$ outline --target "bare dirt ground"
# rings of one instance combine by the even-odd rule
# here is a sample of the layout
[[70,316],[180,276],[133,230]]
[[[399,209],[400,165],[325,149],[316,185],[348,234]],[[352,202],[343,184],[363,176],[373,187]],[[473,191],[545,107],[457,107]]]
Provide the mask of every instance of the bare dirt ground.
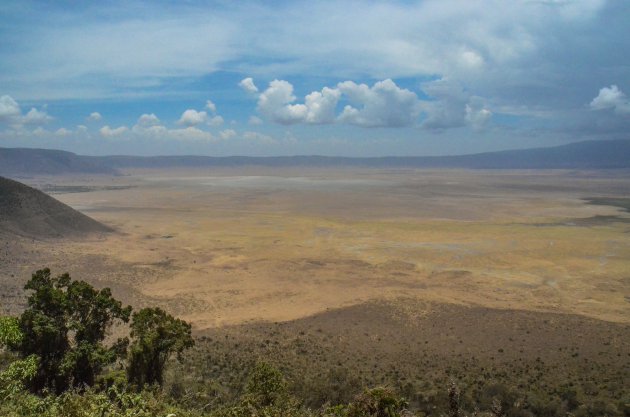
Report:
[[44,266],[101,285],[111,286],[118,297],[135,305],[160,304],[191,322],[199,329],[258,321],[286,321],[373,300],[405,297],[432,302],[503,309],[576,314],[618,323],[630,323],[630,215],[619,207],[591,204],[584,199],[598,197],[622,199],[630,197],[630,177],[614,172],[532,171],[381,170],[235,168],[231,169],[131,171],[120,177],[43,177],[23,180],[116,230],[114,234],[77,241],[1,239],[0,284],[4,310],[18,310],[23,302],[21,287],[33,271]]

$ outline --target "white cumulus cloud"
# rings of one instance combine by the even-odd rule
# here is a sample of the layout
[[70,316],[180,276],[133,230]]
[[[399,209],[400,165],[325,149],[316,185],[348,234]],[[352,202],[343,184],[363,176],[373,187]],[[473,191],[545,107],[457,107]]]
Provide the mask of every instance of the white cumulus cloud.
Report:
[[148,127],[160,125],[161,123],[159,119],[155,114],[151,113],[152,114],[143,114],[138,118],[137,125],[143,127]]
[[206,103],[205,108],[210,111],[210,112],[215,113],[217,109],[216,110],[216,105],[213,101],[209,100],[207,100]]
[[19,116],[21,112],[19,105],[11,96],[7,95],[0,96],[0,121],[10,119]]
[[14,127],[15,128],[19,128],[25,125],[42,125],[54,119],[44,110],[39,110],[35,108],[31,108],[25,115],[22,114],[20,106],[17,101],[7,94],[0,97],[0,122],[5,122]]
[[54,119],[50,116],[44,111],[38,110],[35,108],[31,108],[27,114],[22,117],[21,121],[23,124],[38,125],[46,123]]
[[423,103],[423,107],[426,114],[426,117],[422,124],[423,127],[431,129],[444,129],[464,126],[466,122],[466,105],[469,99],[469,94],[465,92],[461,85],[447,79],[441,79],[430,82],[424,83],[422,89],[432,100]]
[[307,111],[306,110],[305,121],[308,123],[319,124],[330,123],[334,122],[336,106],[340,98],[341,94],[340,90],[324,87],[321,92],[316,91],[311,93],[305,97],[305,104]]
[[183,112],[180,118],[177,123],[180,125],[189,126],[194,126],[207,122],[208,118],[207,112],[203,111],[197,111],[193,109],[188,109]]
[[208,121],[208,125],[213,126],[221,126],[224,122],[224,120],[222,116],[218,115],[213,117]]
[[168,138],[187,141],[211,141],[215,140],[214,136],[209,132],[205,131],[193,126],[190,126],[185,128],[179,129],[172,129],[168,130],[167,135]]
[[591,109],[595,110],[614,109],[615,113],[622,114],[630,114],[630,101],[622,91],[616,85],[612,85],[609,87],[605,87],[601,88],[598,95],[591,101],[590,105]]
[[33,130],[32,134],[37,137],[44,137],[49,135],[50,133],[49,131],[40,126],[39,126]]
[[133,133],[142,136],[147,137],[149,136],[154,137],[162,135],[166,133],[168,129],[162,125],[160,120],[154,113],[148,114],[145,113],[140,116],[137,121],[135,125],[131,129]]
[[269,87],[259,96],[257,108],[260,113],[278,123],[285,124],[301,123],[306,115],[307,110],[305,105],[297,104],[289,104],[296,100],[293,90],[293,85],[284,80],[276,80],[270,82]]
[[88,121],[98,121],[102,120],[102,115],[98,112],[93,112],[85,119]]
[[256,116],[250,116],[248,120],[248,124],[251,125],[259,125],[263,124],[263,120]]
[[492,117],[492,112],[484,106],[483,101],[475,97],[473,97],[467,105],[466,103],[465,112],[466,116],[465,117],[466,122],[475,130],[482,130],[488,123]]
[[251,77],[247,77],[239,82],[239,84],[238,84],[242,89],[251,94],[255,94],[259,91],[252,78]]
[[473,96],[462,87],[459,83],[444,78],[423,84],[422,89],[432,100],[423,102],[422,104],[426,117],[421,126],[430,129],[444,129],[460,127],[468,125],[474,129],[479,130],[486,126],[492,116],[492,112],[486,107],[482,98]]
[[263,144],[275,144],[278,142],[274,138],[268,135],[259,132],[251,131],[247,131],[242,134],[243,139],[250,141],[257,142]]
[[421,110],[419,100],[416,94],[406,89],[400,88],[390,78],[375,83],[371,88],[365,84],[357,84],[352,81],[346,81],[338,84],[339,91],[345,95],[354,106],[346,105],[338,118],[340,121],[364,127],[394,127],[413,126]]
[[[303,103],[297,101],[292,84],[285,80],[274,80],[269,83],[269,87],[258,95],[257,112],[271,121],[285,125],[296,124],[322,124],[343,123],[363,127],[381,127],[392,128],[417,126],[421,113],[425,116],[421,126],[430,129],[446,129],[458,127],[469,126],[476,130],[482,129],[492,119],[492,113],[481,97],[474,96],[467,91],[457,82],[444,78],[423,84],[422,89],[430,98],[422,101],[415,92],[399,86],[390,78],[375,83],[371,86],[350,81],[343,81],[332,87],[325,87],[320,91],[313,91],[305,97]],[[263,121],[255,116],[249,118],[249,125],[259,124]],[[347,103],[339,113],[337,110],[337,104]]]
[[293,85],[284,80],[275,80],[270,83],[268,88],[259,95],[257,107],[258,111],[275,122],[283,124],[305,123],[314,124],[320,124],[333,123],[335,120],[335,109],[341,94],[338,89],[324,87],[321,92],[316,91],[306,95],[304,104],[292,104],[297,99],[293,93]]
[[[395,128],[415,126],[423,112],[426,116],[421,126],[432,129],[444,129],[469,125],[475,129],[483,129],[493,114],[484,104],[484,100],[465,91],[462,86],[447,79],[440,79],[423,85],[424,92],[432,98],[428,100],[420,100],[416,93],[398,86],[391,78],[376,82],[373,86],[347,81],[339,83],[334,87],[325,87],[320,91],[314,91],[306,96],[303,103],[297,102],[292,84],[284,80],[275,80],[258,96],[257,111],[271,121],[282,124],[321,124],[344,123],[368,128],[377,127]],[[337,104],[344,101],[348,102],[341,112],[337,113]],[[250,119],[249,124],[257,124],[262,121],[255,116]]]
[[55,135],[60,137],[64,137],[69,136],[72,134],[72,131],[68,129],[62,127],[55,131]]
[[111,128],[110,126],[106,125],[99,129],[100,135],[106,138],[110,138],[119,136],[125,133],[129,130],[126,126],[122,126],[115,128]]
[[235,130],[231,129],[225,129],[220,132],[219,135],[221,139],[226,140],[235,137],[237,134]]

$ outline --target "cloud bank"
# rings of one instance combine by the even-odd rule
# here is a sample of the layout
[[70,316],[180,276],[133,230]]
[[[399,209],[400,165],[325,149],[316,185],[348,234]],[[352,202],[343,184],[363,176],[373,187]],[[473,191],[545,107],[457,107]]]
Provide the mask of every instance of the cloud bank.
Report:
[[37,126],[45,124],[53,120],[53,118],[44,110],[39,110],[33,107],[24,115],[19,105],[10,95],[4,95],[0,97],[0,122],[6,123],[15,127],[21,127],[25,125],[33,125]]
[[[287,81],[277,79],[270,82],[268,87],[257,96],[257,111],[270,121],[284,125],[301,124],[330,124],[339,123],[368,128],[395,128],[421,126],[430,129],[446,129],[469,125],[478,130],[482,129],[492,117],[492,112],[487,108],[482,98],[473,96],[456,83],[443,79],[423,84],[422,91],[431,97],[431,100],[421,100],[415,92],[399,87],[391,78],[374,83],[371,87],[366,84],[349,81],[340,82],[335,87],[325,87],[320,91],[313,91],[305,96],[303,103],[297,103],[293,85]],[[253,79],[248,77],[238,84],[254,85]],[[420,125],[419,118],[422,113],[426,119]],[[338,110],[341,101],[347,102],[342,109]],[[249,121],[260,122],[254,115]]]
[[[346,154],[373,146],[383,152],[459,152],[462,145],[470,146],[473,151],[548,144],[543,137],[555,141],[619,137],[630,129],[628,90],[630,85],[630,55],[619,52],[630,49],[630,2],[607,0],[477,0],[413,0],[253,2],[205,2],[193,0],[180,4],[131,0],[69,8],[51,1],[43,8],[36,3],[9,0],[0,17],[0,135],[20,139],[52,137],[68,147],[92,137],[107,143],[134,137],[196,140],[221,144],[244,137],[239,133],[253,129],[274,140],[257,140],[262,144],[293,135],[303,152],[318,152],[315,143],[326,143],[330,152],[342,149],[339,144],[347,142]],[[465,139],[473,131],[483,132],[467,143]],[[231,148],[246,153],[248,148]]]
[[339,117],[339,121],[363,127],[401,127],[413,125],[420,112],[420,103],[416,94],[406,89],[399,88],[390,78],[376,83],[371,88],[364,84],[357,84],[351,81],[346,81],[338,84],[339,91],[346,96],[353,105],[346,105]]

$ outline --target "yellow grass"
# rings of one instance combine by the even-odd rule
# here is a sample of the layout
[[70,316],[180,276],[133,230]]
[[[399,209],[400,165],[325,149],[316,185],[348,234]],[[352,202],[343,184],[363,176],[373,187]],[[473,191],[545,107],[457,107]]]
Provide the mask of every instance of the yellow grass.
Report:
[[[111,276],[110,280],[150,298],[189,304],[183,316],[200,328],[258,320],[285,321],[378,298],[415,297],[426,300],[502,308],[566,312],[620,322],[630,323],[630,223],[623,222],[628,216],[615,207],[587,205],[581,198],[596,195],[623,195],[630,180],[585,174],[580,177],[564,172],[541,173],[450,171],[335,171],[248,171],[244,174],[271,176],[272,187],[260,178],[244,185],[232,178],[244,173],[225,170],[209,172],[136,172],[114,179],[47,179],[65,184],[112,184],[133,185],[128,189],[59,194],[54,196],[117,229],[119,233],[106,238],[64,243],[61,248],[71,259],[100,255],[113,265],[125,265],[141,279]],[[618,220],[572,225],[571,221],[597,215],[619,216]],[[282,178],[309,178],[303,185]]]

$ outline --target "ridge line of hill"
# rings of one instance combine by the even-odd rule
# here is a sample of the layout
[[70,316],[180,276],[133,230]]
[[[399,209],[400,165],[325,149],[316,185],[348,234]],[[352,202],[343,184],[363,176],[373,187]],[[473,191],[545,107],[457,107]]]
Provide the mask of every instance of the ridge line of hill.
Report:
[[266,167],[349,167],[372,168],[450,168],[473,169],[630,169],[630,140],[620,139],[577,142],[553,147],[498,151],[449,156],[407,156],[353,157],[310,155],[255,157],[249,156],[201,156],[197,155],[141,156],[120,155],[100,156],[86,156],[58,150],[19,148],[0,148],[0,175],[53,175],[77,173],[100,174],[117,174],[121,168],[219,167],[257,166]]
[[112,229],[85,215],[48,195],[43,192],[16,181],[0,176],[0,236],[6,235],[27,237],[37,239],[87,235],[93,233],[101,233],[112,232]]

